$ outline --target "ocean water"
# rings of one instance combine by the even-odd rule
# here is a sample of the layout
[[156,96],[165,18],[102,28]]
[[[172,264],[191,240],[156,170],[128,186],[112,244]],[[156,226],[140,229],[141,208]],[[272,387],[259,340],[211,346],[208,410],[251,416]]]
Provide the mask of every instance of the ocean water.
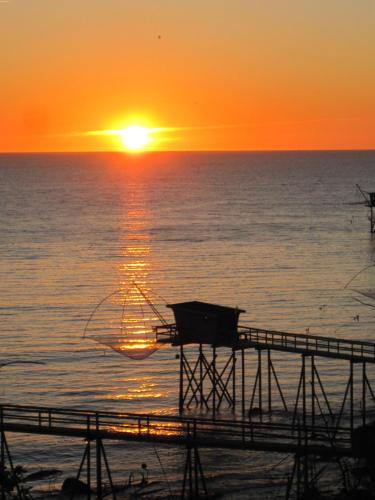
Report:
[[[374,263],[375,239],[370,233],[367,212],[355,187],[357,183],[367,190],[375,190],[375,152],[276,152],[272,153],[163,153],[132,156],[121,154],[86,154],[0,155],[0,363],[15,360],[41,361],[45,364],[8,366],[0,369],[0,399],[4,403],[134,412],[175,413],[178,402],[178,363],[174,347],[164,347],[143,360],[129,358],[89,338],[82,339],[87,319],[102,299],[117,290],[124,298],[133,279],[154,295],[159,311],[169,319],[168,309],[162,304],[190,300],[201,300],[246,309],[240,323],[270,329],[375,341],[374,319],[375,273]],[[280,493],[285,470],[270,484],[268,469],[283,457],[251,452],[221,453],[218,465],[216,451],[202,451],[211,491],[220,491],[225,498],[256,498],[261,487],[271,499]],[[10,436],[16,462],[25,464],[30,471],[53,465],[69,473],[77,471],[84,444],[64,439],[34,439],[32,456],[29,437]],[[147,457],[151,475],[163,483],[166,473],[171,484],[178,483],[184,464],[184,450],[123,444],[112,445],[117,478],[125,476]],[[88,326],[99,335],[102,329],[120,335],[123,316],[122,300],[107,300]],[[337,405],[347,379],[347,363],[318,361],[321,376]],[[282,384],[291,400],[296,391],[299,366],[297,357],[275,354],[275,365]],[[256,372],[255,356],[248,356],[249,388]],[[368,376],[375,381],[370,367]],[[360,273],[346,288],[347,282]]]

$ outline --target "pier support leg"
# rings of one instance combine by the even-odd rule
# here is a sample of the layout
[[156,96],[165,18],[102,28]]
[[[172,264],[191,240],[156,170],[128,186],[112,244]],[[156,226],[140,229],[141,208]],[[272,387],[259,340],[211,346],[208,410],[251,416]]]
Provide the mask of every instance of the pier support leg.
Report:
[[[4,431],[2,429],[0,432],[0,437],[1,445],[0,443],[1,453],[1,462],[0,467],[1,467],[0,471],[6,475],[6,460],[8,461],[10,473],[10,479],[15,479],[15,486],[17,493],[17,498],[23,498],[23,493],[16,476],[12,458],[10,452]],[[1,485],[1,498],[5,500],[7,491],[5,481]],[[2,421],[2,414],[1,419]]]
[[189,408],[194,403],[198,406],[205,406],[207,410],[211,408],[215,417],[215,414],[225,400],[230,408],[234,408],[236,404],[236,392],[237,388],[236,373],[236,352],[233,348],[230,354],[222,368],[218,369],[217,356],[218,358],[216,347],[212,347],[212,359],[208,360],[201,345],[199,348],[198,355],[192,360],[186,356],[181,345],[180,350],[180,373],[179,410],[182,414],[184,407]]
[[315,389],[315,360],[313,354],[311,357],[311,424],[313,428],[315,425],[315,396],[316,398]]
[[365,426],[366,424],[366,388],[367,390],[366,380],[367,376],[366,375],[366,364],[365,361],[362,365],[362,425]]
[[354,386],[353,381],[354,383],[353,376],[353,366],[354,364],[352,360],[350,362],[350,422],[351,436],[353,436],[354,424]]
[[[295,498],[298,500],[305,498],[310,498],[309,493],[310,490],[315,487],[319,473],[314,478],[309,472],[310,463],[309,456],[307,453],[296,453],[295,456],[291,474],[288,478],[286,488],[285,499],[288,500],[292,497],[293,486],[295,489]],[[315,496],[311,496],[311,498],[315,498]]]
[[96,482],[97,498],[98,500],[102,500],[103,496],[102,487],[102,474],[101,453],[101,442],[98,438],[96,441]]
[[[262,358],[261,349],[256,349],[258,357],[258,363],[256,375],[254,383],[253,388],[250,404],[249,413],[250,419],[255,411],[259,413],[260,417],[262,416]],[[256,397],[256,392],[258,395],[258,407],[254,409],[254,404]]]
[[241,351],[241,389],[242,409],[242,414],[244,417],[245,413],[245,406],[246,408],[245,401],[245,356],[245,352],[243,348]]
[[[103,497],[102,466],[102,458],[103,458],[107,475],[111,490],[113,500],[116,500],[116,494],[109,465],[103,443],[101,439],[96,439],[95,443],[96,445],[96,482],[97,498],[101,500]],[[86,462],[86,469],[87,485],[88,489],[87,494],[87,499],[91,499],[91,444],[90,439],[88,439],[76,478],[78,481],[80,478]],[[70,497],[70,500],[74,500],[75,492],[73,491]]]
[[212,407],[214,418],[217,410],[216,405],[217,385],[217,381],[216,362],[216,349],[217,348],[213,347],[212,352],[212,384],[213,404],[213,409]]
[[181,413],[183,412],[184,398],[184,388],[183,384],[184,372],[184,352],[182,344],[180,347],[180,364],[179,385],[179,412]]
[[236,357],[236,353],[235,349],[232,349],[232,369],[231,367],[232,375],[232,406],[233,410],[235,409],[236,405],[236,361],[237,361]]
[[271,354],[270,349],[267,349],[267,364],[268,384],[268,412],[271,413],[272,411],[272,399],[271,380]]
[[[251,395],[249,410],[250,417],[253,413],[258,412],[261,418],[263,413],[263,380],[262,357],[262,348],[256,349],[258,358],[257,369]],[[267,378],[266,382],[267,390],[267,402],[268,412],[272,413],[273,404],[272,393],[272,379],[273,377],[283,405],[284,410],[288,412],[288,407],[271,358],[271,350],[267,348]],[[245,377],[244,375],[245,371],[243,355],[242,353],[242,388],[243,412],[244,414],[245,396]],[[299,386],[296,405],[298,406],[300,387]],[[256,398],[258,401],[258,407],[255,407]],[[295,409],[295,416],[297,411],[296,409]]]
[[188,444],[184,472],[183,482],[181,496],[182,500],[186,498],[190,500],[202,498],[208,498],[208,492],[205,479],[202,465],[200,459],[198,448],[194,445]]
[[306,418],[307,414],[306,399],[306,359],[305,355],[302,355],[302,399],[303,413],[302,420],[304,429],[306,429]]
[[262,404],[262,352],[259,348],[258,353],[258,363],[259,377],[258,381],[259,383],[258,387],[258,391],[259,409],[260,415],[262,415],[262,409],[263,411]]
[[[1,431],[1,438],[0,436],[1,442],[1,454],[0,461],[1,459],[0,466],[0,474],[4,476],[5,470],[5,441],[4,443],[5,436],[3,431]],[[5,489],[3,484],[1,484],[1,500],[5,500],[6,496]]]
[[204,380],[203,373],[203,351],[202,344],[200,344],[199,349],[199,373],[200,401],[200,405],[202,408],[204,399],[203,393],[204,395],[203,384]]

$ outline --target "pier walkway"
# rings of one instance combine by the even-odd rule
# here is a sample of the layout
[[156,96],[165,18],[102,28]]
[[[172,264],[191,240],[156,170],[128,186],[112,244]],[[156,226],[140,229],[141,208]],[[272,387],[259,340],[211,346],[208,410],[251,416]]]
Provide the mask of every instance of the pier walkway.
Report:
[[162,444],[201,447],[269,451],[285,453],[316,454],[322,456],[353,456],[350,428],[344,427],[313,426],[297,424],[268,423],[245,421],[193,418],[176,415],[170,416],[160,416],[152,414],[139,414],[100,412],[26,406],[0,405],[0,432],[61,436],[91,440],[114,440],[158,443]]
[[[375,363],[375,343],[363,341],[349,340],[332,337],[290,333],[257,328],[246,326],[238,326],[237,331],[228,337],[233,341],[227,346],[237,350],[251,348],[267,349],[295,353],[340,359],[356,362],[360,362]],[[170,343],[173,345],[180,345],[178,331],[175,324],[170,324],[155,328],[157,341],[161,343]]]
[[[198,318],[200,322],[195,331],[191,326],[189,317],[179,326],[175,324],[166,324],[155,328],[157,342],[169,344],[178,348],[180,362],[179,407],[180,411],[194,404],[216,412],[225,403],[234,409],[239,402],[244,418],[248,412],[272,412],[277,399],[285,411],[293,410],[293,423],[300,414],[304,424],[309,421],[314,425],[317,416],[324,417],[328,414],[331,424],[339,426],[344,413],[349,415],[351,431],[355,428],[359,409],[362,425],[366,425],[371,417],[369,403],[375,403],[375,393],[370,378],[370,367],[375,364],[375,343],[371,342],[307,334],[289,333],[232,324],[228,326],[222,320],[202,314]],[[340,383],[343,396],[340,402],[333,403],[317,367],[316,358],[326,361],[330,360],[344,363],[340,368],[342,374],[347,363],[347,376],[343,376]],[[288,401],[283,389],[284,381],[279,379],[272,355],[274,351],[288,353],[296,356],[296,362],[287,361],[297,370],[296,398]],[[252,358],[251,364],[257,368],[251,372],[245,358],[247,352],[252,353],[256,352],[256,359]],[[215,335],[205,336],[205,324],[211,321]],[[219,306],[208,306],[216,308],[228,310]],[[225,335],[220,332],[222,323]],[[189,350],[184,349],[189,344]]]

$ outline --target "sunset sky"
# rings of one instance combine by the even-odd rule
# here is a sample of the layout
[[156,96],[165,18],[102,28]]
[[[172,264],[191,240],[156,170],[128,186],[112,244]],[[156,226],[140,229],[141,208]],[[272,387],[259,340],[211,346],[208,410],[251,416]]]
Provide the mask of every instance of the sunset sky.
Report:
[[148,148],[159,150],[374,149],[375,142],[375,0],[44,0],[0,0],[0,152],[121,150],[126,147],[120,133],[105,133],[136,125],[150,128],[152,140]]

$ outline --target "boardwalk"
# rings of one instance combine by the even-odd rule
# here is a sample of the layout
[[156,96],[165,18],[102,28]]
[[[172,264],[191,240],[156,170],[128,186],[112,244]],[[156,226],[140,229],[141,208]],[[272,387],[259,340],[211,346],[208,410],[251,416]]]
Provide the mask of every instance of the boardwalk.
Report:
[[311,453],[326,456],[352,456],[350,429],[343,427],[338,428],[322,426],[310,426],[243,421],[193,418],[178,416],[158,416],[150,414],[136,414],[82,411],[67,409],[45,408],[26,406],[2,405],[0,409],[0,431],[5,432],[62,436],[93,440],[113,440],[160,443],[175,445],[217,448],[270,451],[285,453]]
[[[249,326],[238,326],[225,332],[225,337],[217,335],[215,343],[205,341],[204,336],[196,335],[191,342],[189,336],[180,332],[176,324],[159,326],[155,330],[157,341],[161,343],[167,343],[179,348],[180,370],[179,401],[180,411],[194,404],[216,412],[226,403],[234,409],[239,403],[244,418],[254,410],[272,412],[277,397],[287,412],[293,409],[293,421],[300,415],[304,423],[310,422],[314,426],[316,418],[326,418],[327,412],[332,425],[339,425],[344,414],[348,414],[351,430],[355,428],[357,411],[360,407],[362,425],[366,424],[370,417],[370,402],[375,403],[375,393],[368,375],[367,366],[375,365],[375,343],[369,342],[306,334],[297,334],[256,328]],[[348,363],[348,378],[342,381],[342,390],[343,398],[336,415],[315,362],[316,358],[341,361]],[[296,400],[287,401],[272,358],[273,351],[290,353],[298,356],[294,365],[298,371],[299,379],[296,388]],[[250,377],[246,365],[245,356],[248,351],[257,351],[256,370],[255,377]],[[222,355],[222,363],[223,369],[219,369],[219,351]],[[184,347],[189,344],[191,348],[185,352]],[[357,409],[355,400],[360,402]],[[246,389],[251,387],[250,394]]]
[[[257,328],[246,326],[239,326],[236,335],[231,336],[234,340],[230,347],[236,350],[252,348],[268,349],[301,354],[340,359],[357,362],[375,363],[375,343],[371,342],[349,340],[332,337],[290,333]],[[175,346],[180,345],[179,338],[176,325],[172,324],[155,328],[158,342],[163,343],[170,343]]]

